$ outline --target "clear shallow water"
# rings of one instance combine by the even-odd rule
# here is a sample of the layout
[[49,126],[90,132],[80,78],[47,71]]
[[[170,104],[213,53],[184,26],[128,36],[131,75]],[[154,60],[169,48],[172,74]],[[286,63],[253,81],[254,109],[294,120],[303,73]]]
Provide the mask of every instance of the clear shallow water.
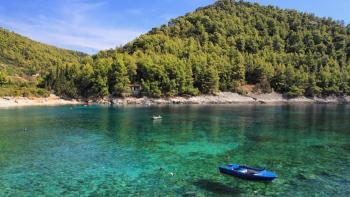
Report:
[[[57,107],[41,107],[10,109],[0,109],[0,196],[57,196],[61,195],[82,196],[181,196],[185,194],[189,196],[323,196],[350,196],[350,106],[340,105],[255,106],[194,106],[136,107],[118,108],[94,106],[84,107],[71,106]],[[217,169],[219,165],[233,162],[260,167],[266,167],[278,173],[280,177],[272,183],[249,182],[220,175]],[[154,121],[149,118],[154,114],[161,114],[164,120]],[[169,176],[170,171],[175,176]]]

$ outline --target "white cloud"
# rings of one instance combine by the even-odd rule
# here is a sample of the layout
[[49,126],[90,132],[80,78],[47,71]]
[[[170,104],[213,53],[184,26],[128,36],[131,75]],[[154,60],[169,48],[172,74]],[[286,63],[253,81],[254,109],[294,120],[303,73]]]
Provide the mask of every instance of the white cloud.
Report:
[[97,3],[87,3],[82,0],[74,0],[65,6],[58,8],[59,16],[54,17],[50,16],[40,15],[34,18],[22,20],[16,19],[9,19],[4,16],[0,17],[0,25],[3,25],[18,33],[29,37],[35,40],[65,48],[83,50],[86,52],[93,53],[105,49],[114,48],[120,45],[125,44],[143,33],[142,31],[130,29],[121,29],[113,27],[104,26],[97,24],[92,24],[89,20],[90,16],[89,13],[106,4],[102,1],[98,1]]

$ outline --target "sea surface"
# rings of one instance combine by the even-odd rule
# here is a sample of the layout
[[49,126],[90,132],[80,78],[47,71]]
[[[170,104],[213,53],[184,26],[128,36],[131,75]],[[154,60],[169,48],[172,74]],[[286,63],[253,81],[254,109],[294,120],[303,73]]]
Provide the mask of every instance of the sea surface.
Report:
[[[0,109],[0,196],[294,196],[350,196],[350,105],[300,105],[239,105],[181,106],[127,107],[81,106],[39,107]],[[245,181],[218,173],[218,166],[229,163],[238,163],[267,168],[278,173],[279,178],[271,183]],[[159,113],[164,119],[153,121],[150,117]]]

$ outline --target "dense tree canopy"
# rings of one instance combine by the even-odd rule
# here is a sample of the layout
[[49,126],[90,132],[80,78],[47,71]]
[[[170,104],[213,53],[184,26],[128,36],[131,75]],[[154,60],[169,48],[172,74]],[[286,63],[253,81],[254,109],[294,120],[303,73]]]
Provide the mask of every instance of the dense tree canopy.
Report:
[[0,86],[4,85],[6,83],[6,79],[5,74],[0,71]]
[[61,65],[66,62],[79,62],[81,57],[86,56],[85,54],[78,52],[71,51],[58,48],[33,41],[27,38],[1,28],[0,29],[0,62],[9,66],[15,67],[16,72],[12,72],[8,69],[9,74],[24,74],[31,75],[39,73],[41,74],[45,74],[45,71],[52,66]]
[[[37,85],[41,80],[41,78],[47,75],[49,70],[58,67],[65,67],[65,65],[71,63],[80,64],[82,58],[86,56],[84,53],[77,52],[61,49],[30,40],[30,39],[4,29],[0,28],[0,86],[4,83],[5,75],[10,76],[6,87],[2,87],[0,90],[0,95],[25,96],[31,95],[35,96],[40,95],[48,95],[46,90],[37,89]],[[60,87],[61,90],[68,87]],[[71,86],[75,86],[77,84],[71,84]],[[37,94],[32,92],[40,92]]]
[[[219,0],[213,5],[198,9],[194,12],[172,20],[168,24],[154,29],[122,47],[112,50],[102,51],[91,57],[85,57],[81,54],[68,51],[56,51],[48,54],[57,59],[39,57],[42,50],[35,51],[18,49],[5,51],[12,47],[7,46],[0,51],[0,57],[7,62],[20,62],[22,66],[28,64],[32,65],[29,70],[40,70],[45,65],[49,65],[46,70],[47,74],[41,85],[61,95],[72,97],[100,97],[108,95],[121,95],[129,91],[129,85],[135,83],[141,84],[143,94],[158,97],[163,96],[209,94],[221,91],[242,92],[241,86],[248,84],[256,85],[256,89],[262,92],[271,92],[272,90],[292,96],[301,96],[350,95],[350,25],[346,26],[341,22],[337,22],[329,18],[320,18],[311,14],[301,13],[294,10],[284,10],[270,6],[263,6],[242,1],[237,2],[232,0]],[[0,40],[2,45],[7,42]],[[15,54],[22,54],[19,58]]]

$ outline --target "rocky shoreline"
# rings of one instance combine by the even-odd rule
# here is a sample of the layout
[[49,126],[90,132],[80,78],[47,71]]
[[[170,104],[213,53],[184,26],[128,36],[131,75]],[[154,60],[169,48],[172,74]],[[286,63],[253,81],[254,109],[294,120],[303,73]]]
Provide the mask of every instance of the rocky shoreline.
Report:
[[72,100],[63,99],[53,94],[46,98],[37,98],[17,97],[0,97],[0,108],[18,107],[33,106],[47,106],[66,105],[71,105],[82,104],[82,102],[77,100],[72,99]]
[[[257,94],[241,95],[236,93],[222,92],[215,95],[206,95],[191,97],[182,97],[160,98],[150,98],[146,97],[140,98],[131,97],[121,98],[107,97],[99,100],[89,101],[89,103],[93,103],[107,105],[114,105],[118,106],[127,105],[158,105],[181,104],[197,104],[201,105],[216,104],[272,104],[295,103],[304,103],[341,104],[350,103],[350,96],[342,97],[311,98],[301,97],[289,99],[280,94],[275,93],[267,94]],[[29,106],[44,106],[67,105],[72,105],[85,104],[86,102],[78,100],[69,100],[63,99],[54,95],[51,95],[47,98],[36,98],[14,97],[6,97],[0,98],[0,108]]]
[[335,97],[317,98],[319,97],[311,98],[301,97],[289,99],[280,94],[275,93],[267,94],[250,94],[246,96],[235,93],[222,92],[215,95],[206,95],[191,97],[182,97],[160,98],[150,98],[146,97],[140,98],[129,97],[125,98],[115,98],[107,97],[102,99],[95,102],[99,104],[126,105],[149,105],[184,104],[243,104],[259,104],[298,103],[321,103],[325,104],[330,103],[339,104],[346,103],[350,103],[350,96],[344,97]]

